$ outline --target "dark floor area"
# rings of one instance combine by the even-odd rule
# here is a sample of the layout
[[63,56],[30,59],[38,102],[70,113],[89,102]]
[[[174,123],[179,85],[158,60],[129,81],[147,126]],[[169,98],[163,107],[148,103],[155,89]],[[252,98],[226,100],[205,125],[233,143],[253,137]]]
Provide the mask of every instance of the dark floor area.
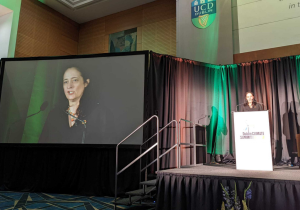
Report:
[[[111,197],[103,197],[85,196],[67,195],[59,194],[37,193],[10,192],[8,191],[0,191],[0,210],[13,209],[19,209],[23,210],[30,209],[58,210],[64,209],[65,210],[107,210],[114,209],[114,206],[111,202],[115,199]],[[151,207],[133,206],[118,206],[118,209],[128,209],[133,210],[148,209]]]

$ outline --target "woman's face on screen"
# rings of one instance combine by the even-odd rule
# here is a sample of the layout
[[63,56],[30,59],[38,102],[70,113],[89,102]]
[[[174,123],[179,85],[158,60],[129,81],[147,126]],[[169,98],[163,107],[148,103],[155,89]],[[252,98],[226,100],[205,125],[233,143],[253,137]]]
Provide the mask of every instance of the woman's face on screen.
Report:
[[67,99],[73,101],[80,100],[84,92],[85,86],[86,88],[89,82],[89,79],[86,80],[88,81],[84,81],[83,77],[82,77],[80,72],[75,68],[70,68],[66,70],[63,77],[63,84],[64,92],[66,96]]
[[251,93],[247,93],[246,95],[246,99],[248,103],[252,103],[254,99],[254,97]]

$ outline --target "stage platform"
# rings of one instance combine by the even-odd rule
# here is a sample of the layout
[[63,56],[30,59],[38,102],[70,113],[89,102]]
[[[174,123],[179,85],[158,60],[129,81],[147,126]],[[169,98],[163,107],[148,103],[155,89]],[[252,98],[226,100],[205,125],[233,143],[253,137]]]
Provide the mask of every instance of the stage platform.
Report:
[[279,209],[286,209],[293,210],[300,209],[300,171],[299,167],[278,166],[274,166],[274,171],[254,171],[236,170],[235,165],[229,165],[218,164],[214,165],[200,165],[184,167],[180,169],[163,170],[158,172],[158,182],[157,209],[171,210],[182,209],[210,209],[221,210],[223,200],[223,192],[221,184],[225,187],[229,187],[230,192],[236,188],[237,196],[241,206],[241,210],[246,208],[243,208],[242,200],[244,200],[244,191],[250,185],[251,197],[248,193],[249,207],[256,210],[263,209]]

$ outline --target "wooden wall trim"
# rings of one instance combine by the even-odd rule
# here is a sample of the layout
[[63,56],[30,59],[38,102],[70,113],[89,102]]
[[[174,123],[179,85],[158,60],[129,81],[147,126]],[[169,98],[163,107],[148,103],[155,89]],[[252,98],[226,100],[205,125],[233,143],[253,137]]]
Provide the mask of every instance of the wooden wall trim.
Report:
[[238,54],[234,54],[234,63],[236,64],[240,63],[253,61],[258,60],[270,59],[274,58],[290,56],[295,55],[300,55],[300,44],[295,44],[297,45],[293,45],[280,47],[268,49],[256,51],[243,53]]

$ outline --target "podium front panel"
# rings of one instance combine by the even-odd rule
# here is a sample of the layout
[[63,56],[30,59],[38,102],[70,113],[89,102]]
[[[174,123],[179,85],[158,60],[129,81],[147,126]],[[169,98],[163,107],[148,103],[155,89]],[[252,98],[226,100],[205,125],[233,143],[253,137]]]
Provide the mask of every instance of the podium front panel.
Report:
[[236,168],[242,170],[252,170],[273,171],[270,134],[269,117],[268,111],[257,111],[253,112],[234,112],[234,128],[235,136],[236,158]]

